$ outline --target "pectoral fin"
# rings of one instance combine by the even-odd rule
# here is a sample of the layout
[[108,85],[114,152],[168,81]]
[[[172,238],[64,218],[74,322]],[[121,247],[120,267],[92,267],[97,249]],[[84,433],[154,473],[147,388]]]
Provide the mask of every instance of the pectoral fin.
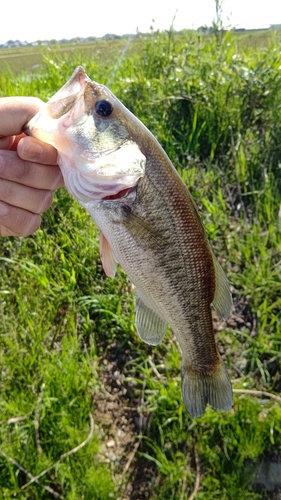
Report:
[[215,256],[213,254],[213,259],[215,268],[216,278],[216,289],[214,299],[212,304],[214,308],[222,319],[227,320],[230,315],[232,308],[233,303],[232,301],[232,297],[228,280],[223,270]]
[[146,221],[141,218],[130,210],[126,213],[126,219],[123,224],[130,223],[130,231],[133,236],[136,234],[139,240],[146,241],[148,238],[150,242],[150,246],[154,245],[154,248],[157,249],[163,245],[163,239],[162,235],[158,233],[146,223]]
[[166,332],[166,325],[164,321],[156,314],[144,303],[139,296],[136,303],[136,316],[135,320],[136,324],[137,332],[139,336],[142,340],[148,344],[153,345],[157,345],[163,338]]
[[117,264],[111,247],[102,232],[100,232],[100,256],[105,274],[110,277],[114,278],[115,276]]

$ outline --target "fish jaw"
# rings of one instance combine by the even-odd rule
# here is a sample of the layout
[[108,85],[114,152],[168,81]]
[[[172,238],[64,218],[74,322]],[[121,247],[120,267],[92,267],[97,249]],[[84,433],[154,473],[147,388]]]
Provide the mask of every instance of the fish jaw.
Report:
[[[58,163],[61,169],[67,189],[79,202],[86,203],[102,199],[109,196],[114,197],[121,191],[135,187],[139,179],[144,175],[146,160],[137,143],[131,139],[130,132],[126,127],[126,120],[119,120],[115,108],[122,111],[123,106],[106,87],[91,81],[82,67],[78,67],[70,79],[29,122],[24,128],[24,132],[54,146],[58,152]],[[113,111],[111,116],[99,116],[96,111],[96,103],[109,103]]]
[[59,152],[64,151],[72,146],[69,142],[67,145],[67,136],[66,132],[68,127],[77,122],[81,116],[85,115],[85,106],[83,98],[83,91],[85,87],[90,80],[82,67],[78,67],[69,80],[45,105],[23,128],[23,132],[54,146]]

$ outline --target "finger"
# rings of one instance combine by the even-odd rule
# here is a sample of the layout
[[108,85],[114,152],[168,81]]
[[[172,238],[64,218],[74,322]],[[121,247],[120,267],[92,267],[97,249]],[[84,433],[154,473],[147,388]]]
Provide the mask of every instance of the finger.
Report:
[[4,237],[11,236],[20,236],[22,235],[18,235],[4,226],[0,224],[0,236]]
[[22,134],[14,136],[4,137],[0,137],[0,150],[11,150],[16,151],[17,149],[17,145],[21,138],[26,137],[25,134],[22,133]]
[[27,137],[26,136],[23,132],[22,134],[14,136],[12,146],[10,148],[11,150],[16,151],[17,151],[17,145],[21,138]]
[[40,215],[32,213],[26,210],[6,204],[0,203],[0,236],[27,236],[35,232],[39,227],[41,223],[41,219]]
[[32,97],[7,97],[0,99],[0,115],[6,117],[0,123],[0,136],[8,136],[17,135],[22,133],[22,127],[41,109],[44,104],[40,99]]
[[6,180],[2,179],[0,183],[0,200],[13,206],[38,214],[45,211],[51,206],[52,200],[52,192],[49,190],[37,189],[27,186]]
[[55,190],[63,185],[63,180],[61,172],[57,165],[53,165],[47,166],[27,161],[23,161],[15,151],[0,151],[0,179],[3,179],[11,181],[38,189]]
[[18,143],[17,148],[18,154],[22,159],[39,163],[49,165],[57,165],[57,150],[52,146],[48,144],[44,143],[37,139],[32,137],[25,137],[20,139]]
[[15,141],[15,136],[10,136],[8,137],[0,137],[0,149],[7,150],[11,149]]

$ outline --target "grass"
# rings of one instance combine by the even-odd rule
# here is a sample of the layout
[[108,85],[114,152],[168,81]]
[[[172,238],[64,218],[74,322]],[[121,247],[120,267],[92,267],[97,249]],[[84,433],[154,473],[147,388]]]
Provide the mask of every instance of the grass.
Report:
[[[235,393],[235,407],[228,413],[216,412],[209,408],[203,417],[194,421],[184,410],[180,392],[180,354],[170,332],[160,346],[152,348],[141,343],[135,333],[133,292],[125,274],[120,269],[115,280],[105,278],[99,258],[98,233],[90,218],[64,190],[60,189],[38,232],[27,239],[1,239],[1,316],[0,483],[3,498],[44,499],[60,496],[67,499],[140,499],[142,483],[151,499],[181,500],[190,496],[198,480],[196,499],[272,499],[272,494],[252,481],[256,468],[261,461],[280,460],[281,430],[281,406],[276,400]],[[280,144],[281,110],[280,41],[273,34],[266,50],[246,44],[238,47],[236,38],[227,32],[222,39],[190,33],[177,36],[171,31],[144,38],[136,51],[115,44],[106,60],[79,48],[70,54],[58,51],[44,53],[44,65],[31,73],[25,72],[13,76],[4,70],[0,74],[1,95],[35,95],[47,100],[66,80],[77,65],[82,64],[94,79],[110,86],[113,91],[151,130],[162,144],[194,196],[213,247],[232,284],[235,308],[227,325],[214,322],[219,332],[219,349],[230,372],[234,388],[280,393],[281,338],[280,259],[281,237],[280,211],[281,201]],[[101,410],[104,391],[114,394],[116,365],[104,379],[104,367],[114,352],[127,358],[122,367],[119,386],[127,391],[118,402],[119,414],[130,406],[141,423],[130,438],[137,443],[134,459],[140,474],[132,466],[123,474],[131,448],[124,448],[124,455],[116,460],[109,460],[104,448],[113,432],[121,429],[117,415],[115,428],[112,413],[108,423]],[[94,420],[93,438],[75,453],[67,454],[86,440],[91,430],[90,412]],[[24,470],[35,476],[46,470],[39,481],[24,488],[30,479]]]
[[120,57],[123,51],[131,53],[138,50],[140,43],[139,39],[132,40],[128,39],[123,39],[119,40],[113,39],[79,43],[72,43],[61,45],[57,44],[29,47],[20,47],[8,49],[0,49],[0,72],[6,72],[11,71],[11,75],[19,75],[22,73],[36,73],[39,69],[44,67],[44,62],[45,58],[50,59],[53,54],[60,57],[60,61],[72,60],[72,53],[75,52],[83,60],[86,56],[88,60],[92,58],[101,65],[111,64],[116,55]]

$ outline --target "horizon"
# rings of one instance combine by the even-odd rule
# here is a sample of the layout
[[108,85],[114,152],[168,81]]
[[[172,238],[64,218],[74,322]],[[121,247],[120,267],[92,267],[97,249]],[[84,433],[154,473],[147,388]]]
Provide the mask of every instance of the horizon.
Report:
[[[106,13],[103,6],[99,3],[92,8],[88,8],[86,3],[80,10],[63,0],[59,3],[54,0],[49,0],[47,9],[45,9],[43,23],[41,8],[35,0],[30,0],[27,7],[19,0],[13,0],[13,21],[7,22],[11,19],[10,6],[5,3],[1,10],[2,19],[7,20],[1,27],[0,44],[4,44],[11,40],[18,40],[29,43],[41,40],[56,40],[93,37],[101,38],[107,34],[113,34],[121,36],[125,34],[148,33],[152,25],[154,30],[168,30],[172,24],[176,32],[185,29],[197,29],[202,26],[211,26],[216,18],[216,5],[215,0],[198,0],[196,4],[185,0],[177,0],[173,5],[169,5],[160,11],[158,0],[143,0],[141,4],[134,5],[128,0],[119,0],[118,4],[110,0],[106,3]],[[243,1],[245,0],[226,0],[221,3],[222,14],[221,19],[222,23],[226,28],[231,27],[250,29],[264,29],[270,25],[281,24],[281,1],[278,5],[275,0],[268,0],[266,6],[259,5],[253,0]],[[90,15],[85,15],[88,9]]]
[[[38,44],[41,42],[53,42],[59,43],[65,40],[68,42],[79,39],[83,40],[87,40],[88,38],[92,38],[96,40],[101,40],[104,38],[112,36],[113,37],[135,37],[138,35],[144,35],[151,34],[148,32],[143,32],[139,31],[135,33],[126,33],[119,35],[115,33],[107,33],[104,35],[99,37],[97,36],[91,35],[83,37],[81,36],[74,36],[70,38],[65,38],[57,39],[53,38],[49,39],[43,39],[33,40],[29,42],[26,40],[14,39],[10,39],[3,43],[0,42],[0,46],[9,43],[19,42],[21,44],[28,44],[26,45]],[[245,28],[241,26],[237,27],[222,27],[222,30],[231,31],[235,32],[236,31],[265,31],[270,29],[274,26],[280,26],[281,30],[281,23],[277,23],[257,28]],[[197,28],[188,29],[190,28],[183,28],[180,30],[173,30],[177,33],[184,30],[191,31],[198,31],[202,28],[210,29],[213,27],[205,25],[206,26],[200,26]],[[164,29],[159,31],[165,31]]]

